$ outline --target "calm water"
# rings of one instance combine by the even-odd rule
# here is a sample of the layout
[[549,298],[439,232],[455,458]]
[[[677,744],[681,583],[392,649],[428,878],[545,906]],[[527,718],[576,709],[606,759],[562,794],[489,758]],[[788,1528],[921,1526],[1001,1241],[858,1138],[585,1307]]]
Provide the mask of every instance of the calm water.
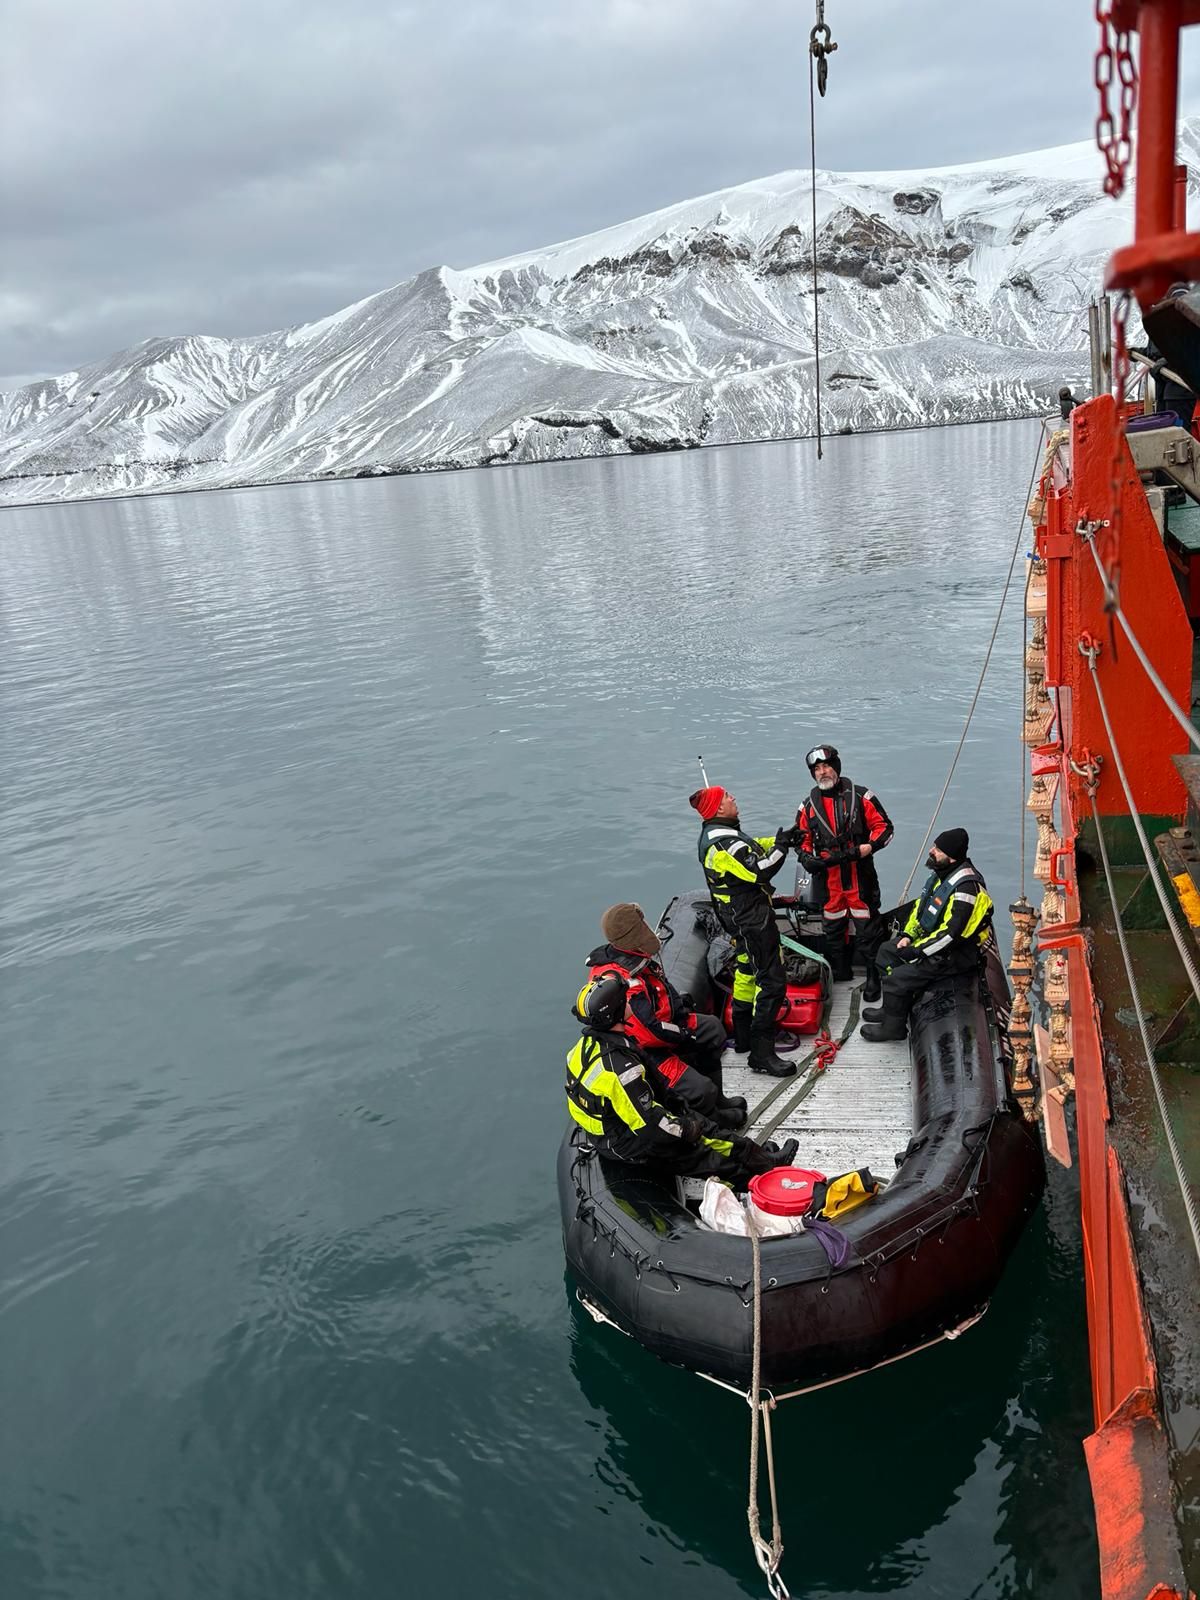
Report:
[[[696,751],[764,832],[789,815],[805,785],[804,749],[833,738],[853,775],[878,787],[898,824],[884,888],[899,892],[958,734],[1015,534],[1038,429],[1012,425],[834,440],[820,469],[805,443],[555,467],[11,511],[0,517],[0,838],[4,1108],[0,1128],[0,1589],[7,1600],[297,1600],[301,1597],[720,1597],[763,1593],[745,1535],[746,1407],[576,1315],[564,1282],[553,1179],[569,1006],[605,904],[630,896],[653,908],[694,879]],[[1058,1178],[986,1320],[961,1343],[784,1409],[778,1423],[788,1582],[797,1597],[1094,1597],[1098,1582],[1080,1437],[1089,1426],[1075,1200]],[[1019,622],[1016,607],[943,822],[965,823],[999,902],[1017,892]]]

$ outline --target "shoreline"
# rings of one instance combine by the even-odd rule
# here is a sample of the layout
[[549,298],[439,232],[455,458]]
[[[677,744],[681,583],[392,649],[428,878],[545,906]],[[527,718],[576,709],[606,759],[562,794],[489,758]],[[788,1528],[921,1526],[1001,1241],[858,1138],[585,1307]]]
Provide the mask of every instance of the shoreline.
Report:
[[[327,476],[268,479],[248,483],[149,488],[109,494],[96,494],[0,503],[0,514],[12,511],[207,493],[240,492],[279,488],[388,481],[399,478],[418,478],[477,471],[519,470],[567,465],[575,462],[629,459],[652,456],[688,454],[704,450],[725,450],[755,445],[774,445],[817,440],[814,432],[665,447],[661,449],[578,454],[537,461],[497,462],[408,468]],[[1046,413],[1034,411],[1021,415],[1006,414],[886,427],[863,427],[844,432],[821,433],[822,448],[832,441],[884,434],[901,434],[971,426],[1046,420]]]

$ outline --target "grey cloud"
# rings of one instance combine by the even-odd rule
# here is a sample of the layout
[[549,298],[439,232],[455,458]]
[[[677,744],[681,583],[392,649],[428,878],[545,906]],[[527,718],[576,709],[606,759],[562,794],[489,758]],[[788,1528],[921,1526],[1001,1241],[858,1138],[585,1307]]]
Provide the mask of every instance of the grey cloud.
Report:
[[[0,388],[17,378],[60,372],[157,333],[254,333],[319,316],[438,262],[462,266],[574,235],[728,184],[807,163],[807,14],[786,0],[477,0],[458,5],[390,5],[371,0],[210,0],[210,4],[149,7],[141,0],[108,0],[102,8],[56,0],[10,0],[0,87],[6,240],[0,284]],[[948,9],[934,0],[828,0],[828,17],[841,44],[819,114],[818,161],[843,170],[957,163],[1089,136],[1094,116],[1089,8],[1034,4]]]

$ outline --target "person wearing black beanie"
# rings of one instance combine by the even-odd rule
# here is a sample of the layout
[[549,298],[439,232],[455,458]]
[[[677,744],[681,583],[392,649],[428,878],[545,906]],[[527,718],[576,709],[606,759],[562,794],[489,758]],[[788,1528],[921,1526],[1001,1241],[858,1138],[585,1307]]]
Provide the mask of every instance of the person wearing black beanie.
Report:
[[934,848],[952,862],[961,862],[967,858],[969,849],[969,837],[967,831],[961,828],[946,829],[934,839]]
[[979,970],[981,959],[992,938],[993,904],[982,875],[968,858],[969,836],[963,828],[949,828],[936,836],[926,863],[932,872],[919,899],[914,903],[902,935],[881,945],[875,959],[883,978],[881,1007],[864,1010],[863,1037],[871,1041],[898,1040],[906,1037],[911,1010],[922,993],[936,980]]

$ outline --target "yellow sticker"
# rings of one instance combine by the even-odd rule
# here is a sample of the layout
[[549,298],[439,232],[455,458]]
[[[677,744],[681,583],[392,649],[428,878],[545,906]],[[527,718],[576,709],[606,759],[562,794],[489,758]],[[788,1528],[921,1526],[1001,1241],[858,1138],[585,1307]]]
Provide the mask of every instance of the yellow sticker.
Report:
[[1192,881],[1190,874],[1173,875],[1172,881],[1176,889],[1177,895],[1187,920],[1192,928],[1200,928],[1200,895]]

